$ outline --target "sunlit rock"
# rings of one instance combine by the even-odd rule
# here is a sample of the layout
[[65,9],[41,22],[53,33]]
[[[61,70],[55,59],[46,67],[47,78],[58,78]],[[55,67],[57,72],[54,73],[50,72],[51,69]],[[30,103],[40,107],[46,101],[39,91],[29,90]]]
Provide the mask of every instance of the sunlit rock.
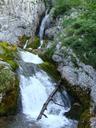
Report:
[[44,12],[45,11],[45,7],[44,3],[40,0],[22,0],[24,1],[20,0],[3,0],[5,1],[1,1],[0,6],[0,40],[3,41],[7,41],[12,43],[16,43],[18,41],[18,37],[23,35],[32,36],[30,37],[34,38],[34,35],[39,24],[39,21],[41,16]]

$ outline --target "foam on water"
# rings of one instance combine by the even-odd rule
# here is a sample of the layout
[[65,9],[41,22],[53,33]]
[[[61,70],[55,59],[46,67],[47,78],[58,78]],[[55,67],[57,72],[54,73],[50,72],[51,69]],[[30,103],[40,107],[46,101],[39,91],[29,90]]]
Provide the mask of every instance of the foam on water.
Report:
[[20,55],[23,61],[27,63],[29,63],[38,64],[43,63],[42,59],[38,57],[39,56],[26,51],[20,51]]
[[[20,88],[21,92],[22,100],[23,113],[29,118],[35,121],[36,121],[37,118],[41,110],[43,105],[47,99],[48,97],[54,89],[55,87],[54,88],[55,83],[45,72],[41,70],[37,70],[32,76],[29,76],[27,77],[21,74],[20,77]],[[65,101],[67,98],[67,104],[65,104],[62,100],[60,93],[58,92],[54,97],[55,102],[56,102],[65,106],[66,107],[62,107],[55,104],[51,101],[48,106],[46,111],[44,112],[48,118],[45,118],[43,115],[41,120],[36,123],[40,125],[41,125],[42,128],[76,128],[72,126],[74,125],[73,124],[72,120],[67,119],[64,115],[64,113],[70,109],[70,101],[69,101],[67,93],[64,93],[65,97]],[[28,63],[28,61],[34,63],[41,63],[41,59],[35,55],[32,54],[27,52],[21,52],[20,51],[22,60]]]

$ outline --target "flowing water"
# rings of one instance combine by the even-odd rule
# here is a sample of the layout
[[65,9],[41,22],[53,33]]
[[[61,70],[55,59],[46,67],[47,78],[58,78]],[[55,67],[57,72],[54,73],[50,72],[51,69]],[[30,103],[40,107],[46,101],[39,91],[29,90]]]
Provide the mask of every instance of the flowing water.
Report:
[[46,13],[42,20],[40,27],[39,36],[40,40],[40,44],[39,48],[41,48],[43,44],[44,31],[45,31],[46,26],[48,26],[50,21],[49,20],[49,13],[48,15],[46,10]]
[[19,51],[20,57],[20,65],[19,69],[20,85],[21,101],[22,107],[21,112],[16,115],[17,116],[12,116],[0,119],[0,128],[76,128],[77,122],[72,120],[70,120],[64,116],[64,113],[70,110],[70,101],[69,99],[66,91],[63,92],[63,100],[60,93],[55,94],[53,99],[54,99],[55,102],[62,105],[64,107],[59,106],[55,104],[51,101],[48,106],[46,111],[43,113],[48,117],[42,116],[42,119],[38,121],[36,120],[44,104],[48,97],[54,89],[56,85],[55,81],[50,78],[47,74],[47,73],[42,70],[37,65],[43,63],[42,59],[37,56],[39,55],[35,55],[31,53],[24,51]]
[[[22,60],[20,68],[20,84],[22,103],[22,110],[23,114],[25,114],[27,118],[33,122],[35,121],[35,125],[36,125],[43,128],[71,128],[75,127],[75,126],[72,120],[68,120],[64,115],[64,113],[70,110],[70,102],[67,94],[64,90],[64,93],[63,91],[64,99],[63,101],[59,92],[54,96],[55,103],[56,102],[64,106],[64,107],[59,106],[55,104],[52,102],[50,102],[46,111],[45,110],[45,115],[49,118],[45,118],[44,115],[41,120],[37,122],[36,121],[37,118],[41,110],[43,105],[54,88],[55,88],[56,84],[47,74],[47,73],[42,70],[39,68],[38,68],[37,64],[40,64],[44,62],[36,55],[32,54],[28,52],[21,51],[20,54]],[[28,67],[28,62],[30,66],[29,67],[31,71],[31,73],[28,71],[27,73]],[[26,72],[25,74],[25,70],[26,68]]]
[[[69,119],[64,116],[64,113],[69,111],[70,109],[70,101],[68,97],[67,91],[63,91],[63,95],[61,96],[59,92],[55,94],[53,98],[55,102],[62,105],[64,107],[54,104],[51,100],[47,107],[47,110],[43,113],[48,117],[42,116],[42,119],[38,121],[36,120],[44,104],[48,97],[55,88],[56,84],[56,83],[52,78],[48,76],[48,74],[39,68],[38,65],[39,64],[43,63],[42,59],[37,55],[24,51],[19,51],[20,58],[19,67],[19,72],[18,74],[20,78],[20,86],[21,104],[20,109],[21,107],[21,111],[15,116],[4,117],[0,118],[0,128],[76,128],[77,124],[77,122]],[[23,23],[26,27],[29,22],[33,18],[31,17],[30,16],[32,10],[27,4],[32,0],[28,0],[29,2],[25,0],[23,0],[24,5],[23,5],[19,3],[23,1],[22,0],[18,0],[18,2],[14,0],[3,0],[1,1],[0,2],[0,13],[0,22],[1,26],[0,31],[0,40],[7,40],[14,39],[13,42],[17,41],[13,38],[15,38],[12,34],[15,32],[16,38],[21,33],[21,29],[18,29],[18,31],[16,31],[16,27],[19,23],[19,28]],[[49,18],[49,14],[46,14],[41,23],[39,35],[41,44],[39,48],[41,48],[43,41],[44,31]],[[27,41],[24,47],[24,49],[25,49],[27,45]],[[25,17],[29,17],[24,19],[23,20],[23,15]],[[30,8],[25,9],[25,6],[29,7]],[[22,16],[19,20],[18,16]],[[28,23],[24,20],[27,19]],[[20,12],[22,13],[20,15],[19,11]],[[14,13],[12,14],[10,13],[10,12]],[[13,14],[14,14],[15,14],[15,18]],[[25,31],[28,32],[28,30]]]

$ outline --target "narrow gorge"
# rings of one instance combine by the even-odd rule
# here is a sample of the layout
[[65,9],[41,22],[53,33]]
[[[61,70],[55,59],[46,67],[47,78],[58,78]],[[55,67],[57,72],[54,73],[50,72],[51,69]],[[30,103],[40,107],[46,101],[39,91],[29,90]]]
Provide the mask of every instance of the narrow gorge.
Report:
[[[95,128],[96,126],[96,65],[95,61],[96,57],[96,40],[95,36],[96,32],[96,20],[95,16],[96,8],[96,1],[79,0],[78,2],[75,0],[13,0],[1,0],[0,3],[0,128]],[[57,87],[56,93],[50,97],[52,93]],[[37,117],[41,114],[40,118]],[[58,85],[59,82],[60,88]],[[44,108],[42,107],[47,106]]]

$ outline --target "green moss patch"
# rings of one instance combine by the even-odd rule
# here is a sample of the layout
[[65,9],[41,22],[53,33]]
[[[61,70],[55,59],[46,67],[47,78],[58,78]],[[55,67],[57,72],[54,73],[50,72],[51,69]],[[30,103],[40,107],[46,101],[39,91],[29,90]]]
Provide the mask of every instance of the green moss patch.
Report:
[[90,119],[91,117],[89,109],[87,110],[85,110],[81,115],[80,120],[78,126],[78,128],[90,128]]
[[30,39],[30,37],[25,35],[19,37],[19,42],[18,46],[22,48],[23,48],[24,44],[25,46],[26,41]]
[[86,15],[85,17],[83,16],[84,17],[79,17],[74,20],[73,21],[73,18],[71,24],[70,22],[68,23],[67,21],[71,21],[71,19],[66,20],[65,18],[64,22],[66,25],[66,22],[67,22],[66,28],[65,26],[64,30],[65,34],[66,32],[66,36],[59,39],[62,41],[62,45],[64,45],[64,46],[72,48],[76,54],[81,60],[82,61],[86,64],[90,64],[91,65],[95,68],[96,68],[96,61],[95,63],[96,57],[96,49],[95,45],[96,41],[96,20],[90,18],[86,18]]
[[82,5],[84,3],[80,1],[82,0],[77,0],[79,1],[75,0],[54,0],[53,5],[55,9],[54,12],[54,17],[59,16],[57,15],[63,14],[67,11],[73,7],[78,7]]
[[0,64],[0,92],[5,91],[11,89],[9,88],[13,86],[14,88],[15,84],[15,79],[14,74],[8,66],[5,66]]
[[6,42],[0,42],[0,60],[4,61],[8,63],[9,63],[13,70],[16,70],[18,67],[18,65],[15,60],[17,55],[17,46],[15,45],[11,45]]
[[19,93],[19,83],[18,78],[17,78],[15,73],[12,71],[10,66],[6,63],[1,63],[1,60],[0,63],[0,94],[2,94],[2,100],[0,102],[0,116],[11,114],[15,114],[15,113],[17,109],[17,105]]
[[40,45],[40,41],[39,37],[35,36],[34,41],[28,46],[34,49],[37,49]]
[[44,63],[39,65],[40,67],[41,68],[54,78],[56,81],[60,80],[60,75],[58,71],[56,70],[56,66],[49,62],[44,62]]
[[19,42],[18,46],[22,48],[23,48],[27,40],[28,42],[26,49],[27,48],[37,49],[40,45],[40,40],[38,36],[35,36],[33,41],[30,39],[32,38],[25,35],[24,35],[20,37],[19,38]]

